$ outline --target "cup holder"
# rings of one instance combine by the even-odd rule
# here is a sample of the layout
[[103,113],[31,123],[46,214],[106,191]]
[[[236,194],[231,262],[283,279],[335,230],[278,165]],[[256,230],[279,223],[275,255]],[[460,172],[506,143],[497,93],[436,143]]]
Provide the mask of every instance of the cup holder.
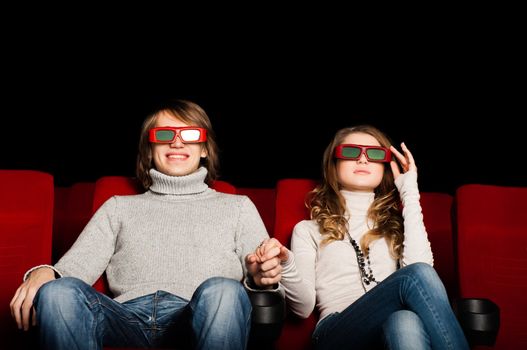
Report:
[[494,346],[500,326],[500,311],[498,305],[488,299],[478,298],[466,298],[457,301],[455,308],[458,319],[468,341],[471,346],[479,345],[490,346]]

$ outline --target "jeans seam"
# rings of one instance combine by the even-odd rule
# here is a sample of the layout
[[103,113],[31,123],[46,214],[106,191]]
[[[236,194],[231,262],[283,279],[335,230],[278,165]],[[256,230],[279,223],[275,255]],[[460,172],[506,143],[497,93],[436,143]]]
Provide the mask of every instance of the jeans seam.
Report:
[[[94,316],[92,321],[93,323],[91,328],[93,333],[93,337],[90,339],[98,339],[98,333],[99,333],[98,329],[100,326],[102,322],[98,319],[101,315],[101,310],[102,304],[98,295],[96,293],[95,296],[94,300],[90,303],[89,302],[89,307]],[[96,344],[92,344],[92,345],[94,349]]]
[[103,303],[98,302],[99,306],[105,308],[105,309],[110,311],[114,314],[120,319],[124,322],[130,323],[133,324],[140,324],[141,322],[137,320],[130,318],[123,317],[120,313],[115,313],[112,308],[109,308]]
[[157,310],[159,298],[159,291],[155,293],[151,317],[152,321],[152,323],[153,324],[149,325],[149,329],[156,335],[156,334],[158,330],[156,316],[157,318]]
[[426,305],[431,312],[434,318],[442,336],[445,341],[448,345],[448,348],[451,349],[453,348],[453,344],[451,343],[450,339],[447,335],[447,331],[440,318],[435,307],[434,307],[433,303],[430,303],[430,297],[425,293],[423,288],[421,288],[419,281],[414,275],[411,274],[407,276],[411,278],[411,283],[415,286],[425,302]]

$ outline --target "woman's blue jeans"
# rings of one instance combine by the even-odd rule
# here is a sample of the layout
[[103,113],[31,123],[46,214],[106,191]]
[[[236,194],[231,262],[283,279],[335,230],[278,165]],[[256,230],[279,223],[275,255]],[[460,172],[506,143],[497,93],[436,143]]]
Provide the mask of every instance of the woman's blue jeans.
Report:
[[241,283],[231,279],[216,277],[207,280],[198,287],[189,301],[164,291],[160,291],[122,303],[117,302],[76,278],[61,278],[45,284],[38,291],[34,303],[37,313],[41,349],[91,349],[101,349],[105,346],[126,347],[154,347],[167,346],[190,347],[200,349],[246,349],[250,328],[252,307],[248,296]]
[[317,349],[342,349],[346,348],[361,349],[374,349],[378,348],[399,349],[451,349],[460,350],[469,348],[462,330],[452,310],[444,287],[436,272],[430,265],[422,263],[416,263],[398,270],[341,312],[331,314],[319,322],[313,334],[313,341]]

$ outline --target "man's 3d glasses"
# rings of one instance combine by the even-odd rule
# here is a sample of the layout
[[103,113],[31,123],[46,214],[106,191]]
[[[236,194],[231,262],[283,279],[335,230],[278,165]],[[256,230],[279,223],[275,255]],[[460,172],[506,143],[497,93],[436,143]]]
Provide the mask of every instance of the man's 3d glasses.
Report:
[[335,157],[340,159],[351,160],[359,160],[362,154],[365,155],[367,160],[373,162],[391,162],[391,151],[387,148],[379,146],[368,146],[352,144],[340,144],[335,149]]
[[149,130],[149,141],[153,143],[173,143],[179,135],[180,141],[184,143],[199,143],[207,141],[206,129],[200,127],[190,126],[185,127],[156,127]]

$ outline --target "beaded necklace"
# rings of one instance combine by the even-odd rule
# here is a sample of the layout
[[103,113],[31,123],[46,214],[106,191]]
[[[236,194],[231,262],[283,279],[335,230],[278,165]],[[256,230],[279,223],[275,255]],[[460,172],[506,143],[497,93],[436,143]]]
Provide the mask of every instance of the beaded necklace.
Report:
[[[361,276],[361,280],[364,290],[366,291],[364,284],[368,285],[373,282],[376,284],[380,283],[374,278],[370,260],[369,247],[367,250],[366,263],[365,263],[364,259],[364,255],[360,247],[354,239],[348,233],[351,243],[355,251],[359,269]],[[369,273],[366,272],[365,267],[366,264],[368,269]]]

